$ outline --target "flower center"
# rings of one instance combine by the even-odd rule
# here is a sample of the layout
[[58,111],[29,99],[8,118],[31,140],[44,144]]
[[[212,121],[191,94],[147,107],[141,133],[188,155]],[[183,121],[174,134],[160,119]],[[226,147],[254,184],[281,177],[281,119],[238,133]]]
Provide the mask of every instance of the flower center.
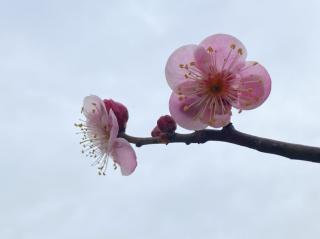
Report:
[[212,84],[210,89],[213,94],[217,94],[217,93],[221,92],[222,88],[223,87],[219,84]]
[[216,95],[214,96],[221,95],[224,91],[224,83],[222,78],[220,74],[218,74],[214,76],[213,77],[209,76],[208,81],[208,89],[211,94]]

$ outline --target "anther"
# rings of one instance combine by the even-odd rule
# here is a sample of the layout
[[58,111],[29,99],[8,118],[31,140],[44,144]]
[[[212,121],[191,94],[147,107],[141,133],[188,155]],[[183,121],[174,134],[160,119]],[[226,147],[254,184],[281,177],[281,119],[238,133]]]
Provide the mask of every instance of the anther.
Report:
[[213,52],[213,48],[211,46],[207,48],[207,50],[210,54],[211,53]]
[[181,101],[184,100],[184,96],[180,95],[182,96],[179,96],[179,100]]
[[212,119],[209,121],[207,122],[210,124],[214,124],[216,121],[216,119],[212,118],[214,119]]

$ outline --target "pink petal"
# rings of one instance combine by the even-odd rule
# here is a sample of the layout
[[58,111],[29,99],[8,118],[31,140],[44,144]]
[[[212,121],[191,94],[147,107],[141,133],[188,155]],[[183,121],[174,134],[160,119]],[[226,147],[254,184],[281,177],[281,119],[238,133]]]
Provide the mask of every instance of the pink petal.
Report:
[[99,120],[101,119],[101,115],[106,113],[105,109],[103,105],[103,102],[98,96],[92,95],[85,97],[83,101],[83,107],[82,109],[83,113],[87,119],[97,120],[98,118]]
[[105,132],[105,127],[107,127],[108,121],[108,115],[103,102],[99,97],[94,95],[90,95],[90,96],[85,97],[83,103],[83,108],[82,110],[87,120],[86,121],[87,126],[91,127],[98,134],[104,134]]
[[184,128],[192,130],[199,130],[203,129],[207,127],[207,125],[194,118],[197,112],[195,108],[196,107],[191,107],[188,111],[184,110],[185,105],[189,105],[197,99],[199,98],[197,97],[193,97],[178,95],[174,93],[172,93],[169,102],[169,108],[171,116],[172,116],[177,123],[179,125]]
[[200,121],[215,128],[218,128],[223,127],[229,124],[230,123],[231,115],[231,105],[228,103],[224,101],[219,101],[219,104],[215,106],[208,106],[205,111],[203,115],[201,116]]
[[129,142],[122,138],[118,138],[114,140],[112,147],[111,155],[115,163],[117,163],[120,167],[122,175],[127,176],[131,174],[135,169],[137,165],[136,155],[135,152]]
[[236,38],[232,36],[224,34],[217,34],[208,37],[202,41],[199,45],[203,47],[207,50],[211,48],[216,68],[220,71],[225,70],[233,71],[237,71],[243,65],[246,58],[246,49],[244,45]]
[[83,112],[86,118],[86,124],[87,132],[86,132],[88,139],[91,139],[92,144],[96,146],[100,151],[105,153],[109,152],[110,146],[108,139],[108,128],[109,130],[108,124],[110,119],[103,102],[98,96],[91,95],[84,98],[83,107]]
[[109,144],[112,145],[114,140],[116,139],[119,132],[119,127],[117,119],[112,109],[110,109],[109,114],[108,126],[108,130],[110,133]]
[[212,63],[212,61],[210,55],[207,50],[203,47],[202,46],[198,46],[195,50],[194,54],[196,65],[203,73],[209,73],[210,71],[210,66]]
[[213,119],[210,119],[210,116],[206,115],[205,117],[201,119],[202,122],[207,124],[215,128],[218,128],[223,127],[229,124],[231,119],[231,108],[230,111],[225,114],[216,114]]
[[172,53],[168,60],[166,64],[165,71],[167,81],[172,90],[175,91],[177,86],[177,85],[186,80],[184,75],[188,73],[188,71],[187,70],[180,67],[181,64],[190,64],[191,62],[195,62],[194,56],[194,52],[197,47],[197,45],[187,45],[179,48]]
[[191,80],[187,80],[189,81],[185,81],[178,85],[177,85],[176,89],[176,93],[178,93],[178,95],[183,95],[188,96],[197,95],[199,85],[199,81]]
[[234,107],[241,109],[248,110],[256,108],[262,104],[268,97],[270,93],[271,89],[271,79],[268,73],[264,67],[254,62],[247,62],[245,67],[240,70],[240,75],[242,79],[242,89],[238,97],[239,97],[238,104]]

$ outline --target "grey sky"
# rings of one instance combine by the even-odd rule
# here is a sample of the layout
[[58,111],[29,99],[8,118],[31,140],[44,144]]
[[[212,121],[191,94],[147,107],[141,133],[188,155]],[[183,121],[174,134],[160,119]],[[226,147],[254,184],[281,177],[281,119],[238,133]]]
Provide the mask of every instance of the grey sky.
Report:
[[320,55],[320,3],[316,1],[227,1],[72,1],[0,0],[0,98],[2,103],[1,132],[0,186],[2,190],[0,201],[0,239],[108,238],[113,239],[132,238],[221,238],[226,239],[319,238],[320,201],[320,165],[295,161],[219,142],[199,145],[148,146],[136,149],[139,165],[131,177],[122,177],[119,171],[108,170],[106,177],[99,177],[89,161],[80,154],[79,138],[73,125],[80,116],[80,109],[83,97],[90,94],[117,100],[127,105],[130,115],[127,132],[136,135],[149,135],[159,115],[168,113],[168,101],[170,90],[165,81],[164,68],[168,56],[181,45],[200,42],[203,38],[215,33],[226,33],[238,37],[246,46],[249,59],[258,61],[268,69],[274,83],[271,95],[264,105],[256,110],[235,114],[231,120],[239,130],[261,136],[311,145],[320,145],[319,122]]

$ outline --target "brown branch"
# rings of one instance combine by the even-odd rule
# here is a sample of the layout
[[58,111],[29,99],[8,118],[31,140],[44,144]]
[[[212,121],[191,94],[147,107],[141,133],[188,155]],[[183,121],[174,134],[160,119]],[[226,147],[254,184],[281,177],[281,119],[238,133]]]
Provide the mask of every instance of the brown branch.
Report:
[[122,132],[119,136],[125,138],[129,142],[134,144],[138,147],[145,145],[154,144],[183,143],[187,144],[196,143],[200,144],[209,141],[221,141],[239,145],[257,150],[261,152],[279,155],[285,157],[292,159],[301,160],[320,163],[320,148],[316,147],[302,145],[283,142],[265,138],[263,138],[247,134],[241,132],[236,130],[232,124],[229,125],[220,130],[204,130],[196,131],[192,133],[188,134],[183,134],[175,133],[169,137],[168,142],[165,142],[159,138],[152,137],[148,137],[144,138],[130,136]]

